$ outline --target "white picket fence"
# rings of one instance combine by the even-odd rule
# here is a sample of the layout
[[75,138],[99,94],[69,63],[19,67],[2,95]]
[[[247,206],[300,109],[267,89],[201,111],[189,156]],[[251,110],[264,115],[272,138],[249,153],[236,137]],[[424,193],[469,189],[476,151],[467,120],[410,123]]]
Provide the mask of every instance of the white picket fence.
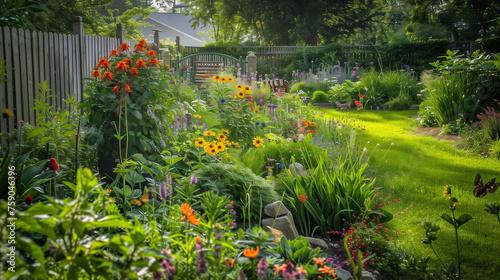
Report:
[[[81,101],[85,82],[84,78],[90,77],[92,71],[100,58],[109,56],[111,50],[117,49],[120,44],[120,39],[85,35],[81,39],[79,35],[58,34],[5,27],[0,27],[0,61],[5,61],[5,65],[10,66],[6,71],[6,76],[0,78],[8,81],[0,83],[0,110],[7,108],[14,112],[14,117],[0,122],[0,129],[1,133],[14,131],[17,127],[18,122],[22,120],[33,125],[36,124],[35,111],[31,109],[34,105],[34,99],[38,97],[38,84],[47,81],[48,86],[51,90],[50,94],[58,96],[51,99],[49,103],[57,108],[61,108],[67,96],[74,95],[76,100]],[[133,47],[136,42],[131,40],[123,40]]]

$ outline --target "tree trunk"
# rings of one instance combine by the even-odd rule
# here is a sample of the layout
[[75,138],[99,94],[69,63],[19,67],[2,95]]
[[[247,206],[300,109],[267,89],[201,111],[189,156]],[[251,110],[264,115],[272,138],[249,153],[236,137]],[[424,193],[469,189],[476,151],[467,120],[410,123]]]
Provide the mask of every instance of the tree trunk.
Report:
[[318,32],[317,28],[309,28],[309,35],[306,42],[307,45],[318,45]]

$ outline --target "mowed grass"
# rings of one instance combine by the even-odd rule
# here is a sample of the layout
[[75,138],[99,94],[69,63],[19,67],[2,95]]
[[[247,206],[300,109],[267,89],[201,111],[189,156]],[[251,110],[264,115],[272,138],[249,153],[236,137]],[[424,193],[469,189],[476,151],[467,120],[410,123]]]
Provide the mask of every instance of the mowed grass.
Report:
[[481,173],[484,183],[496,176],[500,181],[500,161],[471,154],[455,149],[451,141],[439,140],[429,137],[412,135],[416,122],[409,116],[416,115],[416,111],[363,111],[341,112],[327,109],[326,117],[350,116],[361,121],[364,128],[358,140],[358,146],[363,147],[366,143],[370,156],[370,167],[376,171],[377,179],[376,187],[381,189],[381,196],[388,198],[389,190],[391,194],[390,199],[402,199],[385,207],[394,214],[408,208],[408,212],[395,215],[390,227],[400,234],[393,234],[396,244],[417,257],[432,256],[431,265],[440,270],[438,261],[429,247],[420,241],[425,235],[422,225],[423,220],[435,221],[441,228],[438,238],[434,243],[436,250],[447,266],[456,258],[456,248],[454,229],[440,218],[441,213],[451,214],[446,199],[443,194],[445,184],[452,188],[452,196],[456,197],[461,204],[457,206],[456,216],[466,213],[472,214],[474,219],[459,229],[463,279],[500,279],[500,223],[495,216],[484,211],[485,203],[497,201],[500,196],[500,191],[477,199],[473,194],[473,182],[477,173]]

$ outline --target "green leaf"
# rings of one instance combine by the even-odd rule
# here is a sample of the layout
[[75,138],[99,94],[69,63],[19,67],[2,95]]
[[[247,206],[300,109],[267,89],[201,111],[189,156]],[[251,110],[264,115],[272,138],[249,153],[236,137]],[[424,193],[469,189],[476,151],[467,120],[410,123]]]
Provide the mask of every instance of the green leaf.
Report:
[[467,214],[463,214],[457,219],[456,220],[457,224],[457,228],[468,222],[474,218],[471,215]]
[[27,138],[28,138],[28,139],[36,136],[46,131],[46,128],[44,127],[37,127],[33,129],[30,133]]
[[130,110],[131,115],[135,116],[137,119],[142,120],[142,114],[137,110]]
[[443,220],[444,220],[449,223],[453,226],[455,226],[453,219],[448,214],[444,213],[440,216]]
[[76,134],[76,131],[67,131],[62,135],[64,136],[68,136]]

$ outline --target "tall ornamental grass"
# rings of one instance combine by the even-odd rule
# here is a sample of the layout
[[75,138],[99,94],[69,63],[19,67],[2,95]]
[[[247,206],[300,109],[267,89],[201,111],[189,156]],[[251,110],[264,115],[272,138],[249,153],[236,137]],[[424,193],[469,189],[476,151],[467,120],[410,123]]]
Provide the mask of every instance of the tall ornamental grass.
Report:
[[407,71],[394,71],[378,73],[374,71],[370,71],[364,75],[361,80],[362,87],[366,90],[363,100],[364,106],[371,107],[384,105],[392,109],[402,109],[409,108],[409,106],[418,102],[418,97],[421,87],[416,79]]
[[481,110],[481,104],[485,98],[482,89],[480,76],[474,72],[461,72],[453,75],[449,75],[432,80],[426,82],[426,90],[430,97],[433,110],[437,119],[438,125],[442,126],[450,122],[461,118],[469,124]]

